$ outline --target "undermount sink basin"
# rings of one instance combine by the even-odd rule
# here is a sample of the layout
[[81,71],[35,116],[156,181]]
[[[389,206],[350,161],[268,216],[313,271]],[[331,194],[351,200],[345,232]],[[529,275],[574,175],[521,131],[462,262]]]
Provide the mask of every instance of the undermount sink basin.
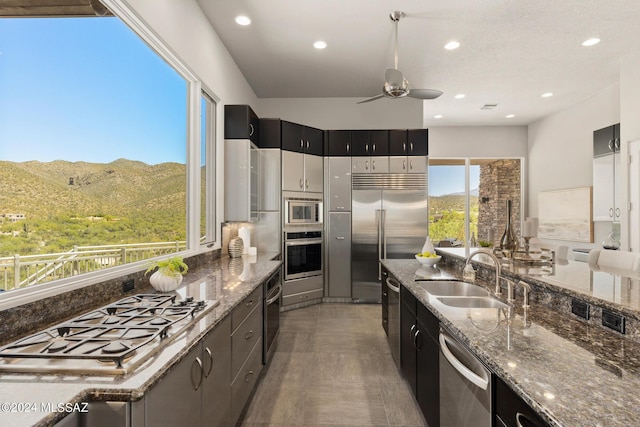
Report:
[[421,287],[430,294],[434,296],[478,296],[487,297],[490,293],[481,287],[470,283],[458,281],[423,281],[418,282]]
[[492,297],[484,296],[486,297],[439,297],[436,299],[443,304],[451,307],[462,308],[492,308],[496,309],[509,308],[510,306]]

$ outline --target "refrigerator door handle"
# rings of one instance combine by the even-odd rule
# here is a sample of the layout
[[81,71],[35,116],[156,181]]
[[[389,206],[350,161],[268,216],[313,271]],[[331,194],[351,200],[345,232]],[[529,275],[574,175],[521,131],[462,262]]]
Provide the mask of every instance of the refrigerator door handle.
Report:
[[382,220],[383,210],[379,209],[376,209],[376,217],[378,240],[378,246],[377,251],[379,263],[378,261],[378,279],[380,282],[382,275],[381,265],[380,261],[382,257],[382,243],[383,245],[382,236]]
[[385,259],[387,258],[387,243],[386,222],[386,210],[382,208],[381,212],[382,214],[381,218],[382,226],[381,225],[383,240],[383,253],[382,258]]

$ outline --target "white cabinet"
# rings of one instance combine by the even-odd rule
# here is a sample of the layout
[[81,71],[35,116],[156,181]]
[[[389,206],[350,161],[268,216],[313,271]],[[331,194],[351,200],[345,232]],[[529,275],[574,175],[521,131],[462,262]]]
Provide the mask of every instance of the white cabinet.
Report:
[[389,173],[389,156],[361,156],[355,157],[355,155],[352,159],[352,169],[353,173]]
[[282,150],[282,182],[284,191],[311,192],[323,193],[323,157],[315,155],[297,152]]
[[239,140],[231,139],[225,141],[225,210],[224,221],[257,221],[258,217],[259,201],[259,151],[256,145],[249,140]]
[[426,173],[427,162],[427,158],[424,156],[391,156],[389,159],[389,172],[394,173]]
[[621,163],[619,129],[619,124],[594,131],[593,187],[593,221],[602,221],[619,222],[621,219],[622,182],[621,184]]
[[351,190],[352,186],[351,177],[351,172],[352,158],[348,157],[329,157],[327,160],[327,169],[328,173],[327,182],[327,189],[328,211],[351,211]]

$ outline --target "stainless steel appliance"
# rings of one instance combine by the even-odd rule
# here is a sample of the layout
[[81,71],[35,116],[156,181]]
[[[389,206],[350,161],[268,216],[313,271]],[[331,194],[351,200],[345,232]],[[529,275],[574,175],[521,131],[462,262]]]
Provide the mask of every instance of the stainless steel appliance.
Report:
[[274,350],[277,337],[279,333],[281,300],[282,290],[282,285],[280,269],[269,278],[264,287],[264,316],[263,325],[264,329],[263,352],[263,364],[267,364]]
[[353,302],[370,302],[379,303],[381,298],[381,274],[380,259],[393,258],[413,258],[416,253],[420,252],[427,234],[428,214],[427,179],[425,174],[353,174],[352,179],[352,298]]
[[290,197],[290,198],[285,199],[285,225],[295,225],[304,224],[309,225],[318,224],[322,224],[322,201],[314,199],[299,199]]
[[468,350],[451,335],[445,328],[441,327],[439,338],[440,348],[439,364],[440,368],[440,426],[473,427],[488,427],[492,426],[491,413],[491,372]]
[[117,374],[127,373],[145,361],[153,354],[167,345],[174,338],[219,304],[218,300],[204,301],[195,301],[191,296],[180,300],[177,294],[140,294],[125,298],[101,308],[82,315],[16,341],[0,348],[0,372],[8,371],[25,372],[55,372]]
[[285,230],[284,258],[285,281],[315,276],[323,275],[322,234],[322,229],[310,230],[301,230]]
[[387,274],[384,278],[387,291],[387,309],[388,321],[387,338],[391,351],[392,356],[399,370],[401,366],[400,351],[400,285],[395,278]]

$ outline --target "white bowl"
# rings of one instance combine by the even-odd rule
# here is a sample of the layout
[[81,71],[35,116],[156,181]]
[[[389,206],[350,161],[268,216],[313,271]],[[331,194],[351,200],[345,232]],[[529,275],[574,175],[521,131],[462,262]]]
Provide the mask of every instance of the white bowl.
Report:
[[417,255],[415,255],[416,260],[417,260],[422,264],[428,266],[432,266],[439,262],[440,261],[442,257],[441,256],[433,257],[420,257]]

